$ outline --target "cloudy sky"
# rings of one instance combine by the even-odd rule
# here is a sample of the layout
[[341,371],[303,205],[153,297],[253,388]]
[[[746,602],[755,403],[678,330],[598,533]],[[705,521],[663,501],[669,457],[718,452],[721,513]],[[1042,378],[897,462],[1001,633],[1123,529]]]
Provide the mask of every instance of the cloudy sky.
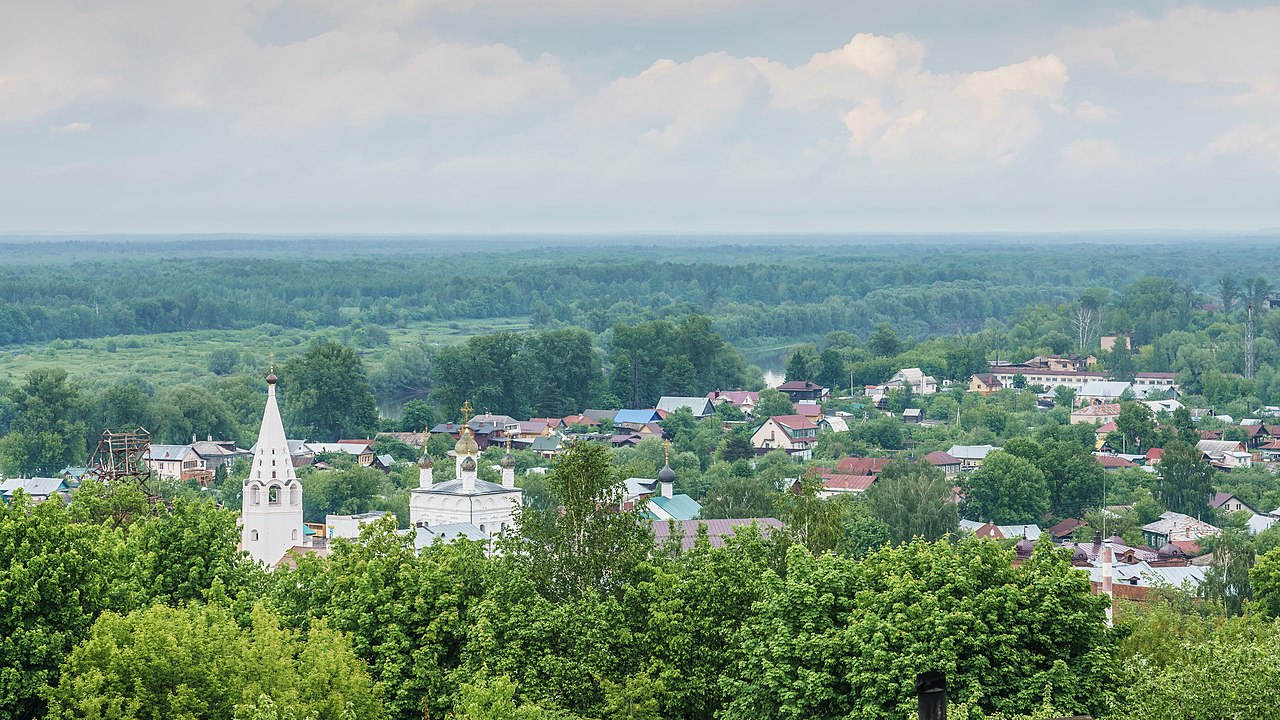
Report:
[[1273,4],[1005,0],[864,2],[852,0],[0,0],[0,232],[297,232],[370,233],[618,231],[832,232],[1147,229],[1237,230],[1280,227],[1280,10]]

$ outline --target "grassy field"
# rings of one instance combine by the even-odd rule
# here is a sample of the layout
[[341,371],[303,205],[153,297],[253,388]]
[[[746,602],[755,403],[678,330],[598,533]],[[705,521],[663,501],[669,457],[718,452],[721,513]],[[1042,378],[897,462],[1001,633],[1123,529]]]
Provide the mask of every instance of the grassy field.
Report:
[[[126,377],[141,376],[158,386],[200,381],[211,377],[208,365],[209,354],[217,350],[232,349],[242,354],[244,368],[260,367],[264,375],[273,354],[277,362],[302,352],[317,338],[346,339],[349,329],[327,328],[312,331],[271,326],[260,326],[252,329],[184,332],[149,335],[127,335],[76,341],[54,341],[47,344],[0,347],[0,380],[16,381],[31,369],[39,367],[60,367],[88,385],[107,384]],[[501,331],[521,331],[529,328],[528,318],[495,318],[497,319],[419,323],[402,328],[387,328],[390,344],[359,350],[370,370],[379,365],[389,348],[406,343],[452,344],[476,335]]]

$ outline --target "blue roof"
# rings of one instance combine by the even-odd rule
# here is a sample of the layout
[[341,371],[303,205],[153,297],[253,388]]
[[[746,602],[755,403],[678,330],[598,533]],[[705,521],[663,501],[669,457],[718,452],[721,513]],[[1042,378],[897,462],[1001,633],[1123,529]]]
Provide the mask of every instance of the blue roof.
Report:
[[[692,520],[699,517],[702,509],[700,505],[686,494],[678,494],[671,497],[657,496],[649,498],[646,508],[649,516],[655,520],[665,520],[669,519],[680,521]],[[655,507],[662,513],[654,512]]]
[[614,424],[627,423],[633,423],[644,424],[656,421],[660,419],[658,412],[653,409],[643,409],[637,410],[626,409],[618,411],[614,419]]

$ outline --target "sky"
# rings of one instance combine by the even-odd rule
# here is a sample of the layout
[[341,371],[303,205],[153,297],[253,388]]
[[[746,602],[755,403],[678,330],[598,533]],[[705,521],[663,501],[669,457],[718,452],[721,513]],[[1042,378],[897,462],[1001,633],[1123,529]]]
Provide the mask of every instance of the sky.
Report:
[[999,0],[866,2],[853,0],[0,0],[0,231],[64,233],[637,233],[641,232],[816,233],[1158,230],[1249,231],[1280,226],[1280,4]]

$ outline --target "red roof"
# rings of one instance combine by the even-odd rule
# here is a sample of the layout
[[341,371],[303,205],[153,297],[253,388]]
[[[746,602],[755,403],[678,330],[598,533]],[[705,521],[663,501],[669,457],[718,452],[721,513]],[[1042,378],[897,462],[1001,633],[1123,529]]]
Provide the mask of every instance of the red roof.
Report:
[[564,425],[569,426],[576,425],[587,426],[598,425],[599,422],[586,415],[572,415],[564,418],[563,421]]
[[819,417],[823,415],[822,407],[816,403],[810,403],[800,402],[795,404],[795,408],[799,414],[809,417]]
[[1114,421],[1109,421],[1098,427],[1095,432],[1099,434],[1104,434],[1109,433],[1118,429],[1118,427]]
[[1138,372],[1135,376],[1136,378],[1159,379],[1176,379],[1176,373],[1170,372]]
[[874,458],[846,457],[838,460],[836,472],[847,475],[878,475],[890,461],[888,458]]
[[1158,460],[1162,458],[1164,452],[1162,448],[1150,448],[1144,456],[1150,461]]
[[1280,450],[1280,439],[1275,439],[1263,444],[1259,446],[1259,449],[1266,450]]
[[948,453],[944,451],[934,451],[925,456],[925,461],[935,466],[954,465],[959,465],[961,461]]
[[1097,455],[1095,456],[1104,469],[1112,469],[1136,467],[1136,464],[1125,458],[1109,455]]
[[874,475],[854,475],[838,473],[822,474],[824,486],[830,489],[859,492],[867,490],[877,479]]
[[1045,531],[1056,538],[1068,537],[1078,528],[1086,524],[1083,520],[1073,518],[1069,518],[1059,522]]
[[818,429],[817,425],[804,415],[786,415],[782,416],[772,416],[770,419],[779,425],[790,430]]

